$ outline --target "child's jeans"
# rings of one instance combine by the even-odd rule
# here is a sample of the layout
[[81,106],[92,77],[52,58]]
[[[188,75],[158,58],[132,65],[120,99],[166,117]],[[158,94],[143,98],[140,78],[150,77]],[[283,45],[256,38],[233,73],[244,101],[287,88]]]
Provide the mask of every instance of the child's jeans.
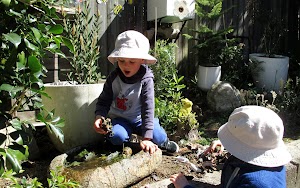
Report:
[[[112,137],[107,137],[108,140],[114,145],[122,145],[124,141],[125,142],[129,142],[130,135],[134,133],[134,134],[141,135],[141,122],[140,122],[133,124],[122,118],[116,118],[112,120],[113,129],[112,127],[113,134],[114,133]],[[160,126],[158,118],[154,118],[154,122],[153,137],[152,142],[158,145],[160,145],[166,141],[167,139],[167,135],[164,129]]]

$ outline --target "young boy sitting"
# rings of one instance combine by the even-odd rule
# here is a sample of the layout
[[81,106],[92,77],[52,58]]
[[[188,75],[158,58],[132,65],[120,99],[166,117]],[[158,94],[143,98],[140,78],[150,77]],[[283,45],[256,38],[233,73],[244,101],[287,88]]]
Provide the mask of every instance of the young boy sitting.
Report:
[[158,119],[154,117],[154,87],[153,74],[147,64],[152,64],[156,62],[156,58],[148,54],[150,47],[149,40],[142,34],[136,31],[130,30],[119,34],[115,42],[115,49],[108,57],[108,59],[112,64],[117,63],[117,67],[114,71],[110,73],[106,80],[103,90],[98,99],[95,112],[96,118],[94,124],[94,128],[96,132],[106,135],[108,132],[101,127],[102,119],[107,117],[111,118],[112,126],[113,124],[112,131],[115,134],[111,134],[106,138],[114,145],[121,145],[125,142],[129,141],[131,134],[135,133],[136,134],[142,136],[143,139],[140,143],[140,148],[152,154],[159,148],[157,147],[172,153],[178,152],[179,146],[174,142],[169,140],[165,131],[160,125]]

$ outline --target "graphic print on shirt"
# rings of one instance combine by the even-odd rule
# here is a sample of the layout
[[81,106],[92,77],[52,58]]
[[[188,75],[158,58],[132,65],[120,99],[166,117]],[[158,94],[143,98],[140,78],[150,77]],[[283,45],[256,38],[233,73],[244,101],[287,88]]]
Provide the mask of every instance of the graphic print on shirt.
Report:
[[125,96],[124,95],[121,95],[121,98],[117,97],[116,100],[117,104],[117,108],[125,111],[126,109],[127,111],[126,102],[128,99],[123,97]]

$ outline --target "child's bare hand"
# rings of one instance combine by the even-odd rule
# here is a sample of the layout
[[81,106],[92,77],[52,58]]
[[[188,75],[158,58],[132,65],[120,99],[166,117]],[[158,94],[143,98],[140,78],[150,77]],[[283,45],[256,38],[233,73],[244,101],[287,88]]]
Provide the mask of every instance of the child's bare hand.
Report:
[[102,125],[102,118],[97,118],[96,116],[96,119],[94,123],[94,129],[97,133],[104,134],[104,135],[108,133],[108,131],[103,130]]
[[144,140],[140,142],[140,145],[141,149],[145,151],[146,152],[150,152],[148,153],[153,154],[158,148],[158,146],[151,141],[149,140]]
[[219,155],[220,154],[224,151],[224,147],[221,142],[220,140],[214,140],[216,141],[212,141],[210,146],[204,151],[204,154],[210,153],[214,153],[214,152],[219,145],[220,149],[218,151]]
[[186,178],[183,173],[178,173],[180,174],[175,174],[170,176],[170,181],[174,184],[175,188],[182,188],[188,185],[189,185],[189,183],[187,179]]

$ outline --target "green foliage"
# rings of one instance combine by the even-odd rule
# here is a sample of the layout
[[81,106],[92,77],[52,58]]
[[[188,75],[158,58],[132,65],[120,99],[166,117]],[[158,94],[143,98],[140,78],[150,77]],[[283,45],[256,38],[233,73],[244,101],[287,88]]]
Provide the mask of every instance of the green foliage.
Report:
[[[9,179],[11,181],[11,185],[10,183],[9,187],[20,188],[25,188],[23,187],[30,188],[42,188],[44,187],[42,183],[38,181],[38,179],[37,178],[29,179],[25,177],[20,178],[16,178],[15,176],[16,174],[14,171],[10,170],[5,172],[1,175],[1,178]],[[56,187],[63,188],[71,188],[80,187],[80,184],[76,182],[71,180],[67,180],[65,175],[63,175],[60,173],[60,169],[58,167],[58,169],[50,171],[50,178],[47,178],[48,186],[46,187],[53,188],[58,188]]]
[[155,98],[155,114],[160,120],[162,127],[164,127],[167,132],[169,132],[173,133],[176,129],[176,121],[179,116],[179,111],[181,107],[179,102],[172,101],[160,99],[161,98]]
[[[32,137],[31,131],[35,128],[27,121],[22,121],[15,115],[17,111],[24,108],[35,109],[39,108],[43,109],[42,102],[40,96],[45,95],[42,78],[46,70],[43,64],[42,60],[46,52],[53,53],[64,56],[60,49],[62,41],[61,35],[63,31],[63,26],[54,22],[59,18],[56,14],[56,10],[47,5],[45,1],[22,1],[12,0],[10,1],[1,1],[0,4],[0,41],[1,45],[0,56],[1,61],[0,66],[0,92],[1,96],[0,103],[0,117],[1,129],[5,131],[0,133],[1,144],[0,148],[0,173],[12,169],[16,172],[22,172],[21,162],[27,160],[28,154],[28,145],[31,141]],[[62,123],[62,120],[51,123],[56,130],[60,127],[55,127],[57,122]],[[5,101],[12,101],[13,103],[10,107]]]
[[190,111],[190,112],[184,115],[179,112],[183,107],[182,101],[183,97],[182,94],[182,90],[186,86],[182,83],[184,78],[183,76],[179,77],[175,58],[175,52],[176,44],[172,43],[168,43],[164,40],[158,40],[156,43],[156,48],[150,52],[157,58],[157,63],[150,66],[154,73],[155,91],[156,96],[155,101],[155,114],[160,120],[161,125],[168,131],[172,133],[176,131],[179,123],[186,123],[186,125],[194,128],[197,124],[196,118],[194,113]]
[[[176,76],[178,72],[176,68],[175,51],[177,47],[175,43],[171,43],[167,44],[167,41],[163,40],[158,40],[156,43],[156,48],[150,52],[157,58],[158,62],[155,64],[150,66],[153,71],[154,75],[155,83],[154,89],[155,87],[155,93],[156,97],[165,96],[167,91],[169,93],[174,90],[174,84],[172,85],[169,84],[169,81],[174,80],[172,79]],[[181,87],[185,87],[183,85],[179,85],[177,89],[179,91]]]
[[215,23],[217,19],[222,17],[224,13],[222,10],[222,0],[215,0],[211,1],[203,0],[196,0],[196,15],[200,18],[201,22],[199,24],[198,29],[192,29],[196,36],[192,36],[188,34],[183,34],[187,39],[194,40],[197,44],[194,46],[197,50],[198,60],[198,64],[206,66],[217,66],[222,65],[223,61],[222,57],[222,53],[225,53],[227,49],[236,39],[229,39],[227,34],[231,34],[234,30],[230,27],[222,29],[217,30],[211,29],[211,25]]
[[67,179],[66,176],[65,176],[60,173],[60,169],[55,169],[57,170],[51,170],[50,173],[51,178],[49,180],[49,178],[47,179],[48,183],[48,187],[51,188],[58,188],[56,187],[65,188],[71,188],[80,187],[80,184],[78,182]]
[[220,58],[222,61],[222,71],[221,80],[230,82],[232,84],[237,88],[239,89],[243,88],[244,89],[249,88],[249,82],[250,84],[254,81],[252,81],[251,72],[251,68],[247,62],[244,57],[244,44],[240,43],[241,44],[233,44],[228,46],[228,48],[224,48],[221,53]]
[[56,135],[63,144],[64,142],[64,133],[63,133],[61,128],[64,126],[64,120],[59,117],[55,116],[55,111],[54,109],[51,111],[50,112],[43,108],[43,113],[45,113],[46,114],[39,113],[37,116],[37,120],[44,123],[47,127],[49,131],[54,133],[54,135]]
[[98,66],[98,60],[100,56],[100,46],[99,46],[101,26],[101,17],[99,12],[96,14],[92,14],[92,8],[89,3],[89,1],[83,1],[82,6],[78,5],[74,15],[63,14],[64,18],[63,20],[65,29],[67,33],[69,40],[65,43],[73,57],[69,58],[71,66],[71,70],[68,76],[69,80],[78,82],[80,84],[89,84],[98,83],[101,79],[101,75]]

